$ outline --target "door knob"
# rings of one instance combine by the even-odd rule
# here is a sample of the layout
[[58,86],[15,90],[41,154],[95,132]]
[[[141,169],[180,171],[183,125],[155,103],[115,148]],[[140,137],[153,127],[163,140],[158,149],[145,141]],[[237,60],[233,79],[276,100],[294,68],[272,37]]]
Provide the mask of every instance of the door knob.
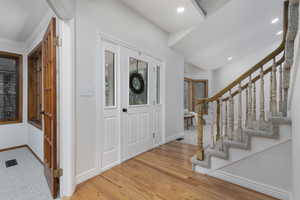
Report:
[[121,110],[125,113],[127,113],[127,109],[125,108],[124,108]]

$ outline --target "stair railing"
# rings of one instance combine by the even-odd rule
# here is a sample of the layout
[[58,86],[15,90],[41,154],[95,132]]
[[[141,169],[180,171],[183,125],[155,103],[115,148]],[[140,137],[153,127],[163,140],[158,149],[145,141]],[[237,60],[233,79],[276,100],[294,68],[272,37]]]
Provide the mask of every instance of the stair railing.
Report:
[[[216,104],[211,108],[216,109],[215,121],[216,125],[216,131],[212,131],[213,144],[222,150],[224,138],[225,139],[241,142],[243,141],[243,127],[263,130],[267,128],[269,124],[266,119],[266,109],[265,104],[269,104],[269,112],[268,118],[280,117],[287,117],[287,107],[289,84],[290,70],[293,63],[293,47],[298,28],[298,12],[299,0],[284,1],[283,32],[283,40],[279,47],[219,92],[212,97],[197,100],[198,114],[198,125],[197,129],[198,139],[198,146],[196,156],[198,160],[202,161],[205,159],[204,146],[204,121],[203,117],[204,113],[204,108],[212,104]],[[269,101],[265,102],[267,94],[265,92],[265,79],[269,78]],[[259,91],[259,96],[257,99],[257,88]],[[259,82],[259,88],[256,87]],[[234,119],[237,114],[237,120]],[[259,110],[257,105],[259,105]]]

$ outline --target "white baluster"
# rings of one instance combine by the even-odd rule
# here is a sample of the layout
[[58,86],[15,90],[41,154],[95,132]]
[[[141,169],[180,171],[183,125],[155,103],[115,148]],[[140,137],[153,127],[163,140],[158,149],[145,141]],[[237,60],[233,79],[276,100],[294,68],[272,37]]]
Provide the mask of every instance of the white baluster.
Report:
[[273,78],[273,74],[271,70],[270,77],[270,83],[269,90],[270,92],[269,101],[270,99],[269,104],[269,111],[271,114],[272,106],[272,92]]
[[252,115],[252,121],[255,122],[256,120],[256,84],[257,83],[253,82],[253,100]]
[[249,94],[248,87],[247,85],[246,92],[246,110],[245,123],[245,127],[249,126],[248,125],[249,117],[249,97],[248,92]]
[[279,77],[280,81],[279,79],[279,112],[282,113],[283,113],[283,74],[282,65],[280,65],[279,72],[280,72]]
[[239,96],[238,111],[238,128],[236,132],[236,140],[239,141],[243,141],[243,137],[242,133],[243,135],[242,128],[242,87],[240,82],[239,84]]
[[211,117],[212,115],[211,129],[211,148],[214,148],[215,146],[215,139],[214,134],[215,134],[214,130],[215,124],[215,116],[216,118],[215,111],[215,106],[214,102],[210,103],[212,104],[211,108],[212,106]]
[[274,62],[272,68],[272,77],[271,94],[272,94],[271,97],[271,110],[272,116],[276,115],[278,114],[277,107],[277,87],[276,70],[276,61],[274,57],[273,62]]
[[265,104],[264,99],[265,101],[264,92],[264,72],[263,67],[261,67],[260,76],[260,118],[259,116],[260,121],[265,121]]
[[231,92],[230,90],[229,105],[229,139],[231,140],[233,139],[234,129],[234,102],[233,97]]
[[222,98],[219,98],[220,108],[220,141],[221,145],[220,147],[220,151],[224,151],[224,141],[223,126],[223,114],[224,116],[223,107],[223,102]]
[[252,83],[251,74],[249,77],[248,89],[249,93],[248,109],[248,121],[247,126],[250,127],[251,127],[252,123],[251,118],[252,120]]
[[225,104],[225,110],[224,125],[225,125],[224,130],[224,137],[228,137],[228,102],[226,99]]

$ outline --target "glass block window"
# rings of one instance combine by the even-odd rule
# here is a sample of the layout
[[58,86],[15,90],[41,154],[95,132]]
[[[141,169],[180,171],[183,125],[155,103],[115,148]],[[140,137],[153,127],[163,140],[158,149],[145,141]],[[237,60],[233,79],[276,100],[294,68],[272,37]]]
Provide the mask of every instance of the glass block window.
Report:
[[20,110],[19,93],[20,90],[19,85],[19,57],[15,57],[10,55],[11,54],[0,53],[0,123],[2,124],[6,122],[8,122],[20,120],[20,115],[19,108]]

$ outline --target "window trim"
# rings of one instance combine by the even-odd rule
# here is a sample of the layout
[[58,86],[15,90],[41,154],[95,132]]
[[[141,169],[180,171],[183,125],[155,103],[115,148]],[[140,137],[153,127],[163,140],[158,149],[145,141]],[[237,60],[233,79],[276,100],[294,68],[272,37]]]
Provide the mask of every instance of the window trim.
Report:
[[9,121],[0,121],[0,125],[15,124],[24,122],[23,121],[23,56],[20,54],[13,53],[4,51],[0,51],[0,56],[2,57],[15,59],[17,61],[18,69],[18,75],[17,82],[18,80],[17,86],[18,84],[17,91],[17,97],[18,101],[17,106],[17,120]]
[[[129,108],[133,108],[146,107],[151,105],[150,88],[150,83],[149,83],[151,79],[150,74],[150,70],[152,70],[151,63],[151,61],[142,56],[138,57],[139,56],[130,55],[128,58],[128,73],[127,75],[129,80],[130,74],[130,59],[132,58],[138,61],[144,62],[147,63],[147,103],[145,104],[130,105],[130,89],[128,84],[128,106]],[[129,81],[128,82],[129,84]]]
[[[35,121],[30,119],[30,114],[29,110],[30,106],[29,97],[29,75],[30,71],[29,68],[31,67],[31,63],[30,60],[33,55],[34,54],[39,50],[43,51],[42,50],[42,42],[40,42],[27,56],[27,89],[27,122],[33,126],[41,130],[43,129],[43,120],[41,117],[41,122],[39,123]],[[43,89],[42,90],[40,95],[43,95]],[[41,83],[42,84],[42,88],[43,86],[43,79]],[[43,96],[42,98],[42,104],[43,102]],[[41,74],[42,76],[44,75],[42,74]]]

